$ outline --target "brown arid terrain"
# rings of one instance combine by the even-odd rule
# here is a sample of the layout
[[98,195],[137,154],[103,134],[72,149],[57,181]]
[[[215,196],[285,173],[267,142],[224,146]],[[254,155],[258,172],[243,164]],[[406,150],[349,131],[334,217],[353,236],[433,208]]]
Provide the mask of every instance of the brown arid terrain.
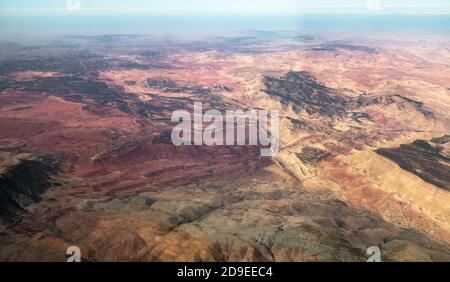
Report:
[[[380,246],[383,261],[450,261],[450,51],[447,37],[426,35],[387,39],[329,36],[314,34],[295,36],[281,32],[268,39],[250,33],[241,37],[226,37],[200,42],[154,40],[143,36],[108,35],[67,38],[40,45],[1,44],[0,75],[0,261],[65,261],[68,246],[80,246],[83,261],[367,261],[367,247]],[[191,110],[195,102],[202,102],[204,109],[233,110],[257,109],[280,110],[280,151],[273,157],[260,157],[260,146],[174,146],[171,141],[172,111]]]

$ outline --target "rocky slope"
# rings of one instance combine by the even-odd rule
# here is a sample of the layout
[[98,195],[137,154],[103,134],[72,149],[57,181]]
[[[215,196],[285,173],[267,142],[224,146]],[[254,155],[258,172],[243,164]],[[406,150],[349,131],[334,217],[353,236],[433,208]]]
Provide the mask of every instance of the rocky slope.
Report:
[[8,225],[18,222],[27,211],[27,206],[32,203],[38,203],[41,199],[41,195],[49,188],[56,184],[51,179],[51,175],[57,173],[59,164],[56,158],[44,155],[22,154],[15,155],[10,153],[2,152],[0,156],[0,218],[4,224]]
[[450,169],[450,157],[442,151],[449,140],[448,136],[443,136],[445,137],[433,139],[433,141],[429,142],[422,140],[416,140],[410,144],[403,144],[398,148],[379,148],[376,152],[396,162],[400,167],[417,175],[427,182],[446,190],[450,190],[450,177],[449,173]]

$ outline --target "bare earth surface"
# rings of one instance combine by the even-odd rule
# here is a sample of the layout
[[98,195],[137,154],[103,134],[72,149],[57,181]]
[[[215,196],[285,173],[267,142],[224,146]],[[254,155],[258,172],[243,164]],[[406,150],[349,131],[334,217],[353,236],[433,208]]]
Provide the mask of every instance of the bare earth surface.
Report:
[[[269,38],[251,34],[240,37],[227,37],[201,42],[176,42],[137,36],[78,37],[27,46],[5,42],[0,44],[0,261],[64,261],[67,247],[74,245],[81,247],[83,259],[93,261],[365,261],[368,246],[380,246],[384,261],[450,261],[450,51],[447,38],[427,36],[392,39],[330,38],[321,35],[293,36],[281,32]],[[272,109],[280,111],[280,151],[275,157],[260,157],[260,146],[174,146],[169,138],[174,124],[169,120],[173,111],[185,109],[191,112],[195,102],[203,102],[204,109]]]

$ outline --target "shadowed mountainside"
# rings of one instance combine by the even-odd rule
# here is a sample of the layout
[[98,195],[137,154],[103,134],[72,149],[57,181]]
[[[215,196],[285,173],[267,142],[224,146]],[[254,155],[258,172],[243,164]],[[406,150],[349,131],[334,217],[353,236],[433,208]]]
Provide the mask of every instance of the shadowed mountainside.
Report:
[[14,155],[7,153],[0,153],[0,218],[4,223],[9,224],[17,222],[27,211],[26,207],[31,203],[41,201],[40,195],[53,185],[58,184],[51,180],[51,175],[56,174],[60,163],[54,158],[49,156],[41,155],[24,154]]
[[398,148],[381,148],[376,150],[376,152],[396,162],[400,167],[417,175],[424,180],[443,189],[450,191],[450,157],[445,153],[443,147],[449,142],[448,135],[441,138],[436,138],[431,141],[417,140],[410,144],[403,144]]

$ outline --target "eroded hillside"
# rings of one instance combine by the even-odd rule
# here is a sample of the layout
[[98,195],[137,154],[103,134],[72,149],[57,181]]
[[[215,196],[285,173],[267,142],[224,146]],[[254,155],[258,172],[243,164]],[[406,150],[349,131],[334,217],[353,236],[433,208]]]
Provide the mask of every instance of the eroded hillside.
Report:
[[[417,40],[415,45],[408,42],[368,40],[364,42],[334,41],[313,37],[283,37],[267,40],[255,37],[251,40],[225,39],[202,43],[179,43],[128,38],[128,47],[117,43],[123,40],[119,35],[107,41],[77,38],[91,48],[68,57],[55,45],[53,53],[37,48],[21,58],[11,49],[0,63],[0,196],[1,206],[0,260],[64,260],[66,247],[79,245],[84,260],[105,261],[365,261],[368,246],[381,246],[383,260],[450,261],[450,199],[448,149],[450,95],[448,86],[450,51],[434,41]],[[174,146],[170,137],[173,125],[169,118],[174,110],[193,110],[194,102],[202,102],[205,110],[271,109],[280,111],[280,152],[273,157],[260,157],[260,146]]]

